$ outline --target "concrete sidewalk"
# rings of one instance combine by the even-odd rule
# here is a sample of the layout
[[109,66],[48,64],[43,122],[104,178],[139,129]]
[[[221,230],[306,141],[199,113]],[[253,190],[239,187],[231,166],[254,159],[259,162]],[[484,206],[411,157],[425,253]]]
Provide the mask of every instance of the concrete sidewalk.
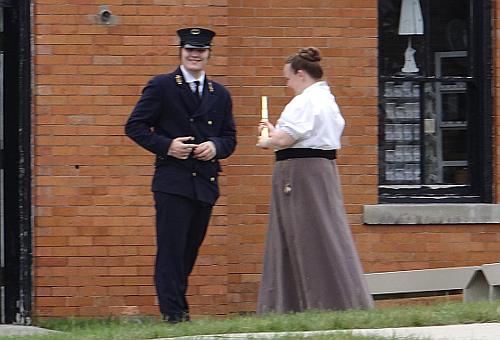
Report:
[[467,324],[423,327],[411,327],[372,329],[343,330],[329,331],[295,332],[270,333],[247,333],[214,335],[192,336],[156,339],[157,340],[175,339],[178,340],[207,340],[230,339],[279,339],[280,337],[294,335],[301,335],[305,337],[316,335],[327,335],[342,332],[352,333],[354,335],[366,335],[379,336],[391,338],[404,339],[410,336],[417,339],[434,340],[500,340],[500,323],[483,323],[481,324]]
[[57,333],[54,331],[33,326],[12,325],[8,324],[0,324],[0,336],[18,336],[31,335],[40,334]]
[[[355,335],[372,335],[400,339],[404,339],[410,336],[417,339],[434,340],[500,340],[500,323],[478,323],[474,324],[467,324],[438,326],[371,329],[340,330],[324,331],[296,332],[283,332],[275,333],[271,332],[259,333],[243,333],[212,335],[188,336],[180,337],[155,339],[160,340],[174,339],[179,340],[192,340],[247,339],[278,339],[283,336],[300,335],[307,337],[318,335],[327,335],[342,332],[351,333]],[[0,336],[15,336],[41,334],[46,334],[54,331],[32,326],[6,325],[0,325]]]

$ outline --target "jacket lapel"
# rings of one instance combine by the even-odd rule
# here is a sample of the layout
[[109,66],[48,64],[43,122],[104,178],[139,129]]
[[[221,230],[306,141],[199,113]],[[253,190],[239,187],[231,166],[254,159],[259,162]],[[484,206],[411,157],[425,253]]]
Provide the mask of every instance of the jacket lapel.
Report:
[[195,117],[201,116],[207,114],[210,110],[216,101],[217,97],[217,95],[215,91],[211,81],[205,77],[205,80],[203,88],[203,93],[200,105],[199,106],[192,116]]
[[178,90],[180,96],[186,108],[186,112],[190,115],[195,112],[199,109],[199,102],[196,102],[195,98],[189,85],[185,80],[182,74],[182,72],[179,67],[175,73],[175,80]]
[[203,93],[201,101],[196,101],[193,93],[189,85],[185,80],[179,67],[175,72],[175,80],[178,90],[180,96],[183,102],[187,112],[189,116],[194,117],[201,116],[207,114],[215,103],[217,98],[217,95],[214,89],[212,82],[206,77],[205,78],[203,89]]

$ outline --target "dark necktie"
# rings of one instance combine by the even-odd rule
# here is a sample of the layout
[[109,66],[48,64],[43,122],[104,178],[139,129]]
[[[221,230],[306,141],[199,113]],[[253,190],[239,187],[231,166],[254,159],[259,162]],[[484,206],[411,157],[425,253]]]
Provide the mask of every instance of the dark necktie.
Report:
[[200,94],[200,81],[196,80],[194,82],[196,87],[195,88],[195,92],[194,92],[198,99],[200,99],[201,95]]

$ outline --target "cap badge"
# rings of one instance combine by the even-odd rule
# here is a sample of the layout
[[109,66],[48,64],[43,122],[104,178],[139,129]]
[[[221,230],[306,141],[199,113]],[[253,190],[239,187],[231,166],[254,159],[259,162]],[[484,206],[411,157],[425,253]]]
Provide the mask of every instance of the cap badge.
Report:
[[190,33],[193,35],[197,35],[201,33],[200,29],[194,28],[190,30]]
[[176,75],[175,78],[176,82],[178,85],[182,85],[182,77],[180,75]]

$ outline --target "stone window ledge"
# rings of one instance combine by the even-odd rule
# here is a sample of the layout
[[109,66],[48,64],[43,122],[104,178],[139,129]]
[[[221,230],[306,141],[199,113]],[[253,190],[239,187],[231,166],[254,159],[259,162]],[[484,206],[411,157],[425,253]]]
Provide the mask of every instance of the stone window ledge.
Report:
[[417,224],[487,224],[500,223],[500,204],[474,204],[464,203],[462,204],[390,204],[368,205],[363,205],[363,222],[366,224],[394,224],[403,225],[408,224],[412,225]]

